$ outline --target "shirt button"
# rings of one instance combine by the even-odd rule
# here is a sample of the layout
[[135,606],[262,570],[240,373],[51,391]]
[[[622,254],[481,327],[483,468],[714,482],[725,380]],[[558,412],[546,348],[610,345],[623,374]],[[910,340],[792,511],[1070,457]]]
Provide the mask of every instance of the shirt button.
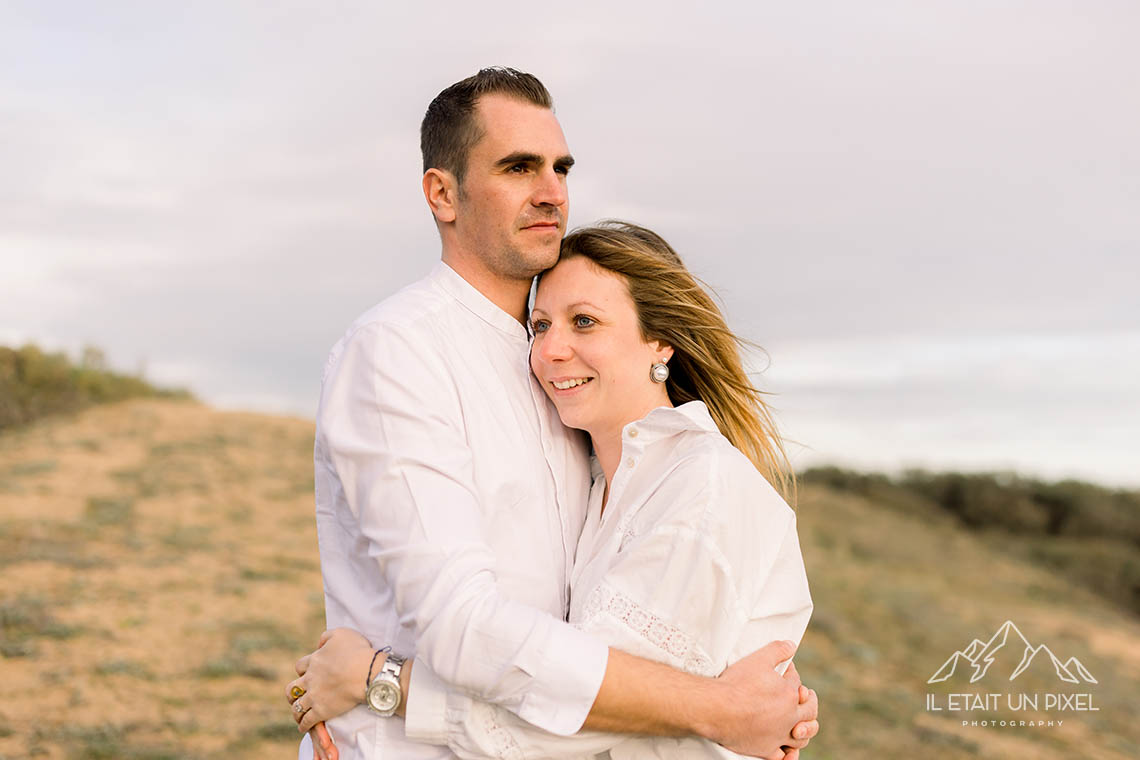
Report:
[[634,458],[631,457],[626,460],[626,465],[628,468],[632,468],[635,466],[635,462]]
[[638,430],[635,428],[631,428],[628,432],[628,437],[632,438],[636,438],[638,435]]

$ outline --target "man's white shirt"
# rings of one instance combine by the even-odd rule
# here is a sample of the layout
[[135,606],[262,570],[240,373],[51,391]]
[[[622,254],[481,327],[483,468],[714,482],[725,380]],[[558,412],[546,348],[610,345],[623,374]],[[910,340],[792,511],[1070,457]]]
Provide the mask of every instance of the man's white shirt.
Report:
[[[315,443],[317,522],[328,626],[356,628],[373,643],[416,658],[413,681],[421,662],[445,682],[481,700],[496,703],[543,729],[563,735],[577,732],[591,707],[603,677],[608,651],[604,642],[563,623],[569,603],[569,579],[585,514],[590,479],[585,438],[565,428],[528,369],[529,341],[524,327],[441,262],[426,278],[402,290],[360,317],[331,352],[324,374]],[[449,749],[406,740],[404,720],[379,718],[360,705],[327,724],[342,758],[448,758]],[[444,699],[432,696],[432,686],[413,683],[406,724],[409,732],[437,733]]]

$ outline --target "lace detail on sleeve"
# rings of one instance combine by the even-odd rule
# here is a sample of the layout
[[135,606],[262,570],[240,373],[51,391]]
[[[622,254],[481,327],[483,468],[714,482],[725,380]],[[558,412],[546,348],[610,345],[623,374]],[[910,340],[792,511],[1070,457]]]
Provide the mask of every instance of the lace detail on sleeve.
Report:
[[591,592],[584,606],[582,618],[577,624],[580,629],[588,632],[594,625],[598,617],[604,614],[615,619],[668,656],[669,662],[690,673],[708,676],[716,675],[711,659],[692,636],[640,607],[634,600],[603,583]]
[[479,723],[489,738],[493,747],[494,757],[504,760],[525,760],[524,753],[510,732],[499,724],[494,707],[487,704],[478,702],[473,704],[473,709],[479,710]]

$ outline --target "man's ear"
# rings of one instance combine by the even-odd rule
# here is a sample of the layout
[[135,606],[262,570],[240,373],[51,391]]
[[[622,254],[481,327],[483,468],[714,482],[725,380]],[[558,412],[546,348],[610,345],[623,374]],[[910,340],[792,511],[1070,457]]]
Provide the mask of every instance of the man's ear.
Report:
[[457,214],[456,205],[458,194],[458,183],[451,172],[436,168],[430,168],[425,172],[422,182],[423,192],[431,210],[437,221],[443,223],[454,222]]

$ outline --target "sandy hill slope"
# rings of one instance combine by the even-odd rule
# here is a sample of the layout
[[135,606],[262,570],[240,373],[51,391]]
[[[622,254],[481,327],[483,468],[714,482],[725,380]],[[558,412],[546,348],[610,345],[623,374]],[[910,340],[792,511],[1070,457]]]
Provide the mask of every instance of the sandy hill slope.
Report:
[[193,403],[147,401],[96,407],[73,419],[53,418],[0,437],[0,563],[3,579],[0,643],[7,699],[0,701],[0,755],[13,759],[34,748],[53,758],[218,757],[235,752],[242,757],[287,757],[295,735],[282,694],[293,660],[314,644],[323,626],[323,605],[312,504],[312,424],[306,421],[217,412]]
[[[219,412],[191,402],[137,401],[91,409],[73,418],[50,419],[0,435],[0,659],[6,696],[0,703],[0,758],[149,758],[294,757],[296,736],[282,694],[293,660],[311,646],[323,628],[321,588],[312,509],[312,423],[301,420]],[[822,695],[824,729],[804,758],[1140,757],[1140,620],[1090,592],[1016,558],[998,539],[964,532],[948,517],[934,513],[910,514],[816,486],[800,492],[800,531],[817,611],[796,660],[802,676]],[[1062,659],[1076,658],[1098,683],[1064,684],[1036,667],[1011,684],[955,678],[931,685],[926,683],[948,659],[977,639],[984,642],[1009,619],[1034,646],[1046,645]],[[951,692],[1091,692],[1096,712],[1023,711],[1000,710],[965,714],[926,711],[927,693],[944,705]],[[1051,728],[962,726],[962,720],[1064,720]]]

